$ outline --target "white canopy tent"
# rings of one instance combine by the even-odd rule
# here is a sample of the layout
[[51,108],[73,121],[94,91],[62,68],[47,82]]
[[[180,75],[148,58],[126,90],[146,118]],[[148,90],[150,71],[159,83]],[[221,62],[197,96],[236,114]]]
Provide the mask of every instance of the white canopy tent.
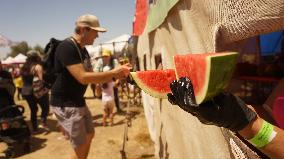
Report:
[[2,61],[2,64],[7,64],[5,65],[12,64],[13,64],[14,60],[14,58],[9,56],[9,57]]
[[27,56],[26,56],[21,53],[20,53],[15,57],[14,58],[10,56],[6,58],[6,59],[2,61],[2,64],[8,65],[11,64],[22,64],[26,62]]
[[98,46],[89,45],[87,46],[86,47],[87,51],[89,52],[90,56],[95,58],[100,56],[100,47]]
[[96,46],[88,46],[86,47],[89,53],[92,57],[99,57],[100,55],[101,50],[105,48],[110,50],[114,53],[120,53],[122,52],[124,48],[126,48],[128,44],[128,40],[131,36],[128,34],[124,34],[122,35],[117,37],[111,40],[105,42]]
[[26,56],[21,53],[19,53],[15,58],[14,56],[13,63],[19,63],[17,64],[24,63],[25,63],[27,58],[27,56]]

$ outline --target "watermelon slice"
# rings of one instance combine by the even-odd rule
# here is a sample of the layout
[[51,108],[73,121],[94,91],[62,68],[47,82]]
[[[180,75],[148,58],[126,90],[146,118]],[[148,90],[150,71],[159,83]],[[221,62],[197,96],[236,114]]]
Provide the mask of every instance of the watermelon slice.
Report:
[[132,77],[140,88],[145,92],[154,97],[159,98],[167,98],[167,93],[171,92],[169,84],[178,77],[189,77],[193,84],[197,105],[208,99],[212,98],[223,90],[228,84],[232,76],[237,60],[238,53],[234,52],[231,53],[214,53],[198,54],[176,55],[174,57],[175,70],[171,69],[165,70],[152,70],[144,71],[130,72]]
[[174,57],[174,63],[177,77],[188,77],[191,79],[194,89],[197,105],[208,99],[213,97],[222,91],[228,84],[231,78],[234,71],[237,60],[238,55],[235,51],[231,53],[214,53],[198,54],[176,55]]
[[169,85],[172,81],[176,79],[176,77],[174,69],[169,69],[167,70],[154,70],[142,71],[132,72],[130,73],[132,77],[135,81],[138,86],[146,93],[154,97],[159,98],[167,98],[167,93],[171,92]]

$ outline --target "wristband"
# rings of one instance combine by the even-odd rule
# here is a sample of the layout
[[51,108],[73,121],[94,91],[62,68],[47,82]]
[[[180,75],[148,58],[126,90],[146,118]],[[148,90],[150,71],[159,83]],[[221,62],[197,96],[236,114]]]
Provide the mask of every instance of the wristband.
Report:
[[277,134],[273,129],[273,125],[272,125],[264,120],[261,128],[257,134],[251,139],[249,140],[255,147],[260,148],[264,147],[265,146],[272,141],[272,140],[276,135]]

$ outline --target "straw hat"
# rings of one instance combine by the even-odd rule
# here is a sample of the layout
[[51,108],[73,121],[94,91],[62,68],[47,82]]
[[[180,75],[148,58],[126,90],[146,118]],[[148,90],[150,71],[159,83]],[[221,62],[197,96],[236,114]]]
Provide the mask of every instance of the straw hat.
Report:
[[111,56],[112,54],[110,50],[108,49],[103,49],[102,52],[102,56]]

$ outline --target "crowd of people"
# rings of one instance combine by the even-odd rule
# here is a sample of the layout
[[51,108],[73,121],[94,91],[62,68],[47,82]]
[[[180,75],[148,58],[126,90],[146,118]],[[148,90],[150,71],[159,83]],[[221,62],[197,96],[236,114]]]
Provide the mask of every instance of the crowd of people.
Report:
[[[30,111],[30,117],[32,125],[32,132],[38,132],[38,127],[40,126],[46,128],[47,117],[49,113],[49,95],[48,90],[41,95],[40,97],[36,95],[35,90],[36,89],[35,84],[37,79],[43,80],[43,74],[44,72],[41,63],[41,57],[37,51],[32,50],[27,53],[27,58],[26,62],[22,65],[17,65],[10,69],[3,69],[3,66],[1,65],[2,72],[5,72],[5,78],[9,79],[11,88],[12,86],[14,91],[10,91],[11,93],[1,96],[6,99],[10,99],[9,102],[1,102],[1,104],[6,106],[8,105],[12,105],[16,104],[14,100],[14,95],[15,93],[18,100],[25,100],[28,104]],[[41,124],[39,125],[37,121],[38,105],[41,109]],[[3,89],[2,93],[6,92]],[[5,99],[0,101],[6,101]]]
[[[120,79],[125,79],[129,74],[131,68],[130,64],[119,65],[116,59],[112,59],[111,50],[102,50],[102,57],[94,68],[92,67],[89,54],[84,46],[88,45],[92,45],[95,39],[102,33],[107,31],[105,28],[101,27],[97,17],[93,15],[87,14],[81,16],[77,19],[74,34],[62,41],[56,49],[54,63],[58,74],[55,82],[50,90],[42,89],[44,82],[44,72],[39,54],[33,51],[27,53],[28,57],[26,63],[15,73],[14,78],[18,91],[27,102],[30,109],[31,115],[32,131],[36,132],[39,126],[37,119],[38,105],[41,109],[41,126],[47,129],[47,118],[50,107],[64,133],[70,141],[75,153],[74,158],[82,159],[86,159],[90,150],[91,142],[95,134],[92,115],[85,101],[84,95],[88,85],[92,84],[96,85],[96,89],[102,88],[102,101],[104,108],[103,121],[103,125],[107,126],[107,118],[110,118],[110,125],[113,125],[114,106],[120,111],[116,85]],[[220,127],[224,127],[232,131],[239,133],[267,155],[274,158],[284,158],[284,131],[260,118],[253,110],[240,99],[230,94],[222,93],[211,101],[198,105],[196,104],[190,79],[184,78],[171,82],[171,87],[172,93],[168,94],[169,101],[174,105],[178,105],[182,109],[195,116],[204,124],[212,124]],[[13,77],[10,72],[4,71],[1,66],[0,75],[1,79],[0,88],[6,91],[0,91],[1,103],[1,107],[15,104],[14,97],[15,87],[13,83]]]
[[[1,101],[1,106],[9,106],[15,104],[14,95],[17,89],[17,100],[25,99],[30,109],[30,113],[31,129],[32,133],[37,133],[39,126],[47,130],[47,118],[50,112],[50,107],[57,120],[62,131],[70,141],[77,158],[87,158],[91,141],[94,136],[94,127],[91,113],[85,101],[84,95],[88,84],[93,84],[102,89],[102,102],[104,106],[103,124],[105,127],[108,116],[110,119],[110,125],[113,125],[114,106],[120,113],[118,94],[118,90],[116,86],[119,80],[127,77],[131,68],[130,64],[119,65],[116,59],[114,59],[110,50],[103,50],[102,57],[94,69],[91,64],[89,55],[85,47],[87,45],[92,45],[99,32],[105,32],[106,30],[100,26],[97,17],[89,14],[81,16],[77,19],[74,34],[60,43],[55,52],[55,69],[59,71],[55,82],[50,90],[45,86],[44,73],[40,54],[34,50],[27,52],[27,57],[26,61],[21,67],[17,67],[10,71],[3,70],[1,64],[1,85],[0,89]],[[37,119],[38,105],[41,109],[41,121],[39,124]]]

